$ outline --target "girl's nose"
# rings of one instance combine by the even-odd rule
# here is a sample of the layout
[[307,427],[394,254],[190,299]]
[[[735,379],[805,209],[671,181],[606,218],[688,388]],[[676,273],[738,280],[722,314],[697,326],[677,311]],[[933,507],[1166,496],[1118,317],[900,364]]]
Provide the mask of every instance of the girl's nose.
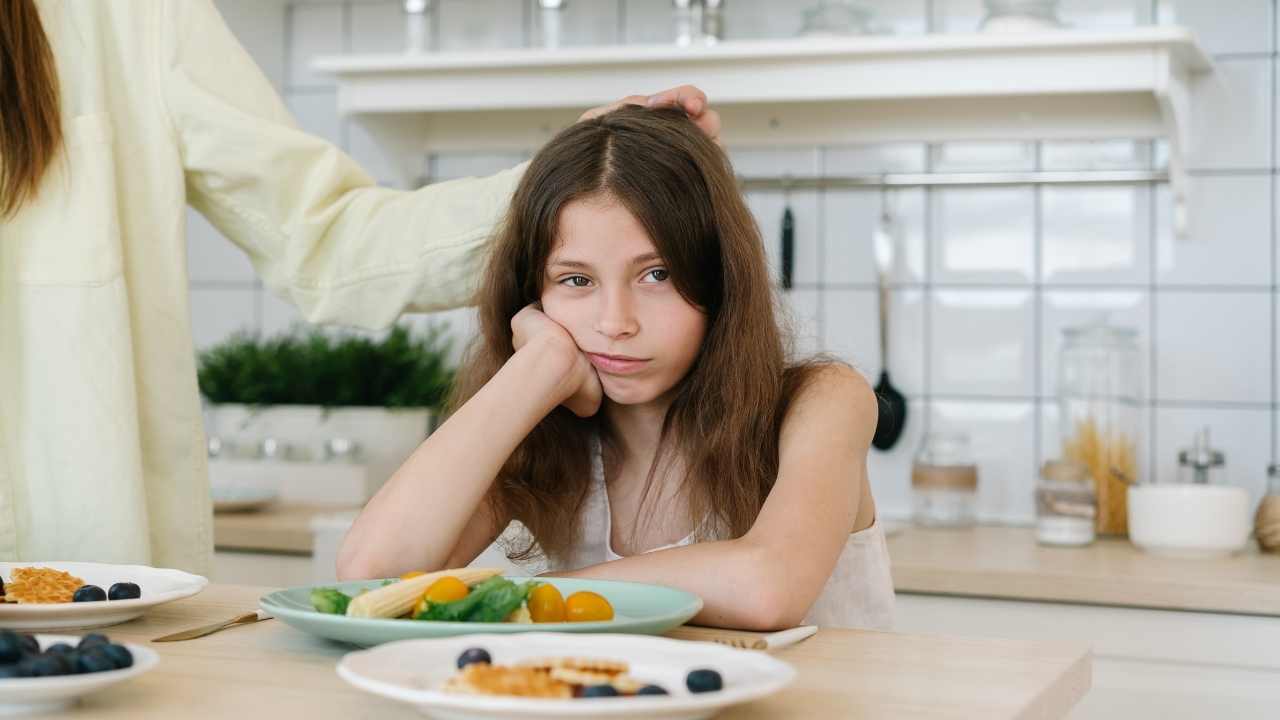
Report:
[[634,308],[630,298],[625,291],[617,291],[604,294],[603,306],[600,310],[595,326],[597,332],[612,339],[620,339],[635,335],[639,328],[639,324],[634,312]]

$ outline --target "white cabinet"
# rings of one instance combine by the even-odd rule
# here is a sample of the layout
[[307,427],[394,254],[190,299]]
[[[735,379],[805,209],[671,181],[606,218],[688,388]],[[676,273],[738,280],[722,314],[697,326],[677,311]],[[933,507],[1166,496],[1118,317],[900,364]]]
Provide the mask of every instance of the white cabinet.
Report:
[[312,558],[308,555],[286,554],[217,550],[214,555],[213,568],[210,579],[212,583],[256,586],[278,588],[312,584]]
[[1173,720],[1213,718],[1244,720],[1280,717],[1280,618],[1239,615],[1032,602],[899,593],[896,631],[908,633],[1090,643],[1094,653],[1093,689],[1069,716],[1074,720]]

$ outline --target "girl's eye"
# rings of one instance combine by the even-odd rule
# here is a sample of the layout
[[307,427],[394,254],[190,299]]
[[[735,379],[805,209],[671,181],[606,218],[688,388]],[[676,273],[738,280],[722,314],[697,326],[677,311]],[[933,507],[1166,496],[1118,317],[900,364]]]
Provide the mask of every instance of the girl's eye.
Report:
[[647,272],[645,277],[650,278],[655,282],[663,282],[669,279],[669,272],[663,268],[656,268]]
[[559,283],[573,287],[587,287],[590,283],[589,279],[580,275],[575,275],[564,278]]

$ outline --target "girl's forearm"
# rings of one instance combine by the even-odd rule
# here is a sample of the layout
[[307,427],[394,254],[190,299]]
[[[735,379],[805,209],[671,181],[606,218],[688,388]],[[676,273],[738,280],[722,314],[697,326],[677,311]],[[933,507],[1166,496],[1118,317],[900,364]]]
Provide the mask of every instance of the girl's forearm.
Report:
[[691,622],[702,625],[753,630],[775,630],[800,624],[816,596],[797,597],[795,586],[787,581],[788,569],[765,548],[743,539],[725,541],[705,542],[638,555],[562,573],[547,573],[559,577],[576,577],[644,582],[672,586],[692,593],[704,599],[704,608]]
[[493,378],[431,435],[413,453],[365,507],[343,541],[338,560],[338,576],[345,579],[394,576],[408,570],[433,570],[441,568],[487,493],[498,472],[529,432],[564,399],[566,380],[576,358],[566,348],[551,342],[532,342],[518,350]]

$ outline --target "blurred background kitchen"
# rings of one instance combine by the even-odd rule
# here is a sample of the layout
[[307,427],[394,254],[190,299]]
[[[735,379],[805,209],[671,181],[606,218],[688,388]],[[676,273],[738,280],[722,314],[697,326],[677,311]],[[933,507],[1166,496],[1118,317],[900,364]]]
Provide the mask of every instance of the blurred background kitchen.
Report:
[[[301,126],[343,147],[383,184],[406,188],[510,168],[591,103],[545,95],[545,84],[508,95],[500,112],[469,106],[468,92],[419,98],[421,78],[452,78],[486,98],[530,73],[563,74],[565,88],[619,77],[601,101],[676,83],[627,84],[651,65],[664,73],[688,59],[687,81],[703,86],[725,118],[726,144],[760,226],[802,352],[830,351],[901,393],[901,432],[879,437],[868,468],[880,513],[896,530],[891,541],[903,630],[1098,640],[1095,686],[1078,717],[1252,717],[1280,688],[1280,560],[1259,551],[1280,543],[1280,507],[1267,511],[1269,469],[1280,447],[1277,401],[1276,9],[1274,0],[795,0],[216,0],[226,20],[285,98]],[[334,332],[299,341],[298,313],[259,285],[245,256],[192,211],[189,237],[194,323],[202,364],[215,498],[222,510],[259,510],[218,515],[218,580],[284,585],[324,579],[350,515],[420,439],[474,324],[467,310],[403,319],[404,335]],[[759,71],[762,87],[785,79],[795,97],[717,93],[737,65]],[[885,70],[883,83],[818,59],[806,74],[803,47]],[[881,279],[887,300],[887,355],[880,348]],[[389,366],[413,381],[361,380]],[[1130,75],[1146,77],[1146,88],[1117,87]]]

